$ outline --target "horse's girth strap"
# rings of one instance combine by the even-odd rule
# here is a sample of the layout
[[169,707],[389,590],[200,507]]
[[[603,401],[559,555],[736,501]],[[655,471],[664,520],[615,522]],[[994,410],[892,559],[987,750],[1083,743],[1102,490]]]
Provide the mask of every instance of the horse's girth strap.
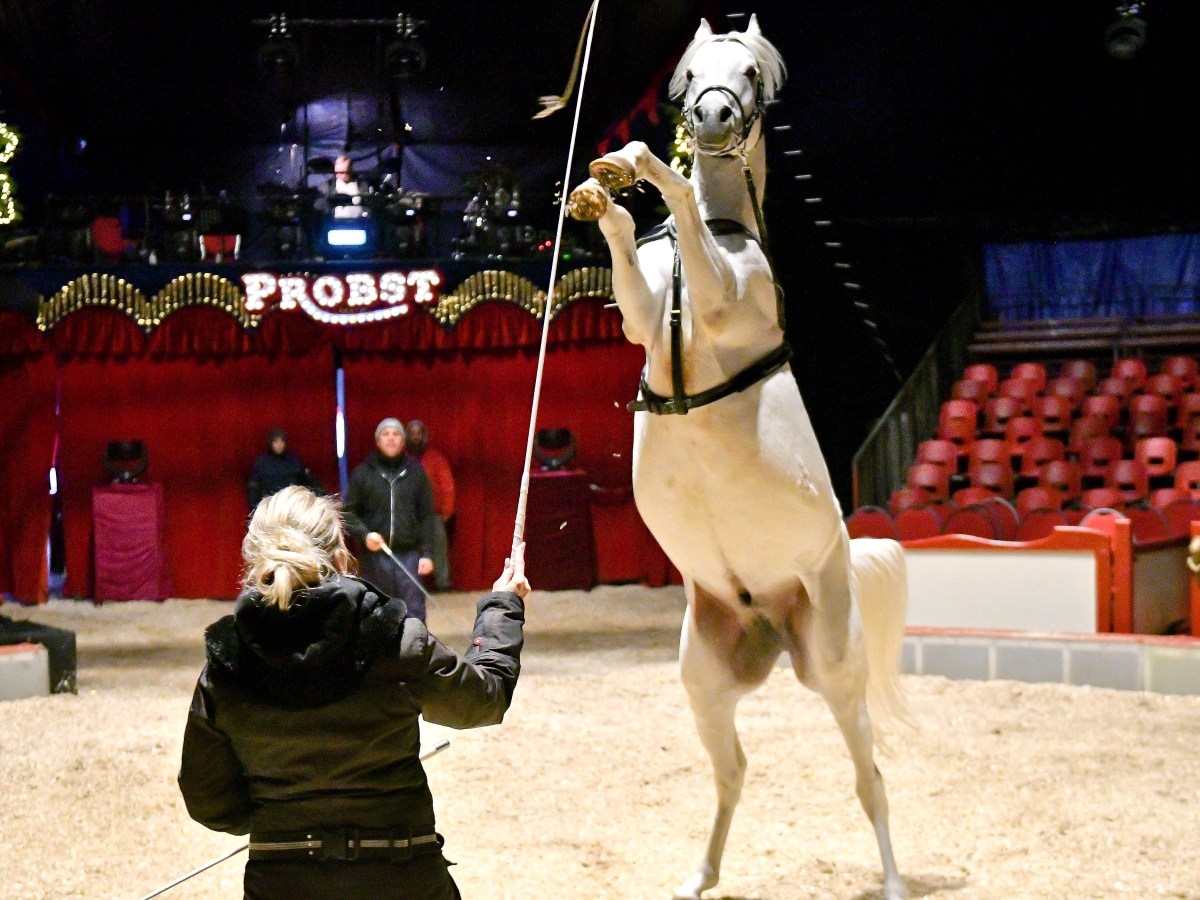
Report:
[[743,391],[778,371],[790,361],[792,354],[791,346],[785,341],[772,352],[759,359],[722,384],[692,395],[684,395],[682,402],[673,397],[665,397],[654,392],[649,387],[643,374],[640,384],[641,397],[626,406],[632,412],[645,411],[655,415],[672,414],[685,414],[690,410],[709,404],[732,394]]

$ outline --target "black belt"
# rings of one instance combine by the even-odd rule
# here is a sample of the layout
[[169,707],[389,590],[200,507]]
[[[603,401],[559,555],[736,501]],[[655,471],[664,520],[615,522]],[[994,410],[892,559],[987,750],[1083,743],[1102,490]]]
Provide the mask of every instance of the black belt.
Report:
[[250,834],[249,855],[250,860],[331,860],[350,861],[370,859],[403,862],[414,856],[441,850],[442,838],[425,825],[414,828],[364,829],[349,827],[327,828],[282,832],[258,832]]
[[779,370],[790,361],[792,353],[790,346],[785,342],[775,350],[756,361],[721,385],[690,395],[680,393],[672,397],[665,397],[650,390],[644,375],[640,383],[641,398],[626,405],[631,412],[646,411],[656,415],[669,414],[682,414],[748,388]]

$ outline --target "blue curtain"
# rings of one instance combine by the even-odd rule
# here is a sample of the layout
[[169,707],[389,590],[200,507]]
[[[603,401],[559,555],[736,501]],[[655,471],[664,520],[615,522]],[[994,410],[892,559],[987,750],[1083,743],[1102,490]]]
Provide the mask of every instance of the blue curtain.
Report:
[[1176,234],[1097,241],[1074,241],[1009,244],[986,244],[984,250],[987,295],[990,317],[1004,321],[1052,318],[1115,317],[1130,319],[1138,316],[1192,314],[1200,311],[1200,234]]

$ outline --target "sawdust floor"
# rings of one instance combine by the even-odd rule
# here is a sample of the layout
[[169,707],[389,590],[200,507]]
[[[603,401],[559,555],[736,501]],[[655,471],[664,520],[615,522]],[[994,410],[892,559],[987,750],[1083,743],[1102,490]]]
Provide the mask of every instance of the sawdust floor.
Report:
[[[535,595],[530,605],[525,669],[508,722],[496,728],[450,734],[452,746],[427,765],[455,876],[466,898],[667,898],[701,851],[712,803],[709,766],[694,733],[674,662],[683,595],[675,588],[604,587],[594,591]],[[978,898],[1200,897],[1200,699],[1049,685],[955,682],[933,677],[904,678],[919,729],[879,762],[888,784],[896,856],[915,897]],[[35,610],[5,605],[2,613],[75,630],[79,641],[79,694],[0,703],[0,821],[4,846],[0,896],[17,898],[138,898],[245,841],[207,831],[188,820],[175,785],[185,713],[202,658],[201,629],[231,607],[206,600],[105,605],[59,601]],[[875,843],[854,796],[849,757],[823,704],[782,668],[740,707],[739,722],[750,769],[728,846],[721,884],[706,896],[734,900],[878,897],[880,878]],[[240,855],[169,892],[170,899],[240,897]],[[431,628],[456,646],[465,647],[475,597],[453,593],[431,612]],[[446,732],[429,726],[430,743]]]

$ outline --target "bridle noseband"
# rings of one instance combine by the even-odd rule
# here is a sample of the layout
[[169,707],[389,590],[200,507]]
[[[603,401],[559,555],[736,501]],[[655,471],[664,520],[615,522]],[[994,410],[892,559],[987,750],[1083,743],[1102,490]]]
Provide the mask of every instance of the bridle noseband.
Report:
[[[685,127],[698,152],[703,152],[697,142],[694,114],[696,108],[705,94],[715,91],[725,95],[729,100],[735,116],[735,129],[736,137],[733,147],[720,153],[709,153],[705,155],[722,156],[745,155],[744,149],[754,125],[762,115],[766,105],[764,80],[758,67],[755,65],[755,99],[754,106],[748,116],[737,93],[726,85],[712,85],[701,90],[691,105],[684,105],[682,110]],[[739,41],[730,38],[727,40],[746,46]],[[740,127],[736,127],[736,122],[741,122]]]

